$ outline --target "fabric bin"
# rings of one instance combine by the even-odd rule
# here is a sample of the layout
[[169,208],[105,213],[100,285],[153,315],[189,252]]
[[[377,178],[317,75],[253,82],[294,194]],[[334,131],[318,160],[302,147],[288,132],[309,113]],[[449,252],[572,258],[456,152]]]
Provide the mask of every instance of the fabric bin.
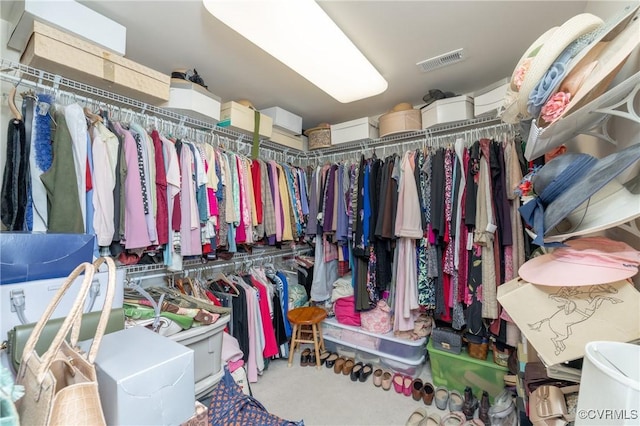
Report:
[[169,101],[161,106],[163,107],[193,118],[207,122],[218,122],[220,119],[220,113],[221,103],[220,98],[201,86],[186,80],[171,78]]
[[33,32],[21,57],[21,63],[53,73],[71,79],[155,105],[160,104],[169,100],[170,86],[170,76],[141,65],[84,40],[34,20],[33,27]]
[[468,120],[474,118],[474,105],[473,98],[466,96],[459,96],[438,100],[421,109],[422,119],[422,128],[426,129],[439,124],[449,123]]
[[[245,133],[253,134],[255,130],[255,110],[234,101],[230,101],[222,104],[221,109],[219,127],[230,127],[238,131]],[[268,138],[272,137],[273,123],[272,118],[264,114],[260,114],[259,135]]]
[[330,147],[332,145],[331,136],[331,130],[329,126],[324,126],[322,127],[318,127],[307,130],[305,134],[308,138],[308,147],[311,151],[311,149],[318,149]]
[[331,140],[333,145],[338,144],[366,139],[376,139],[379,135],[378,126],[376,121],[368,117],[364,117],[357,119],[331,125]]
[[322,326],[323,336],[338,339],[350,345],[366,349],[373,349],[384,354],[397,358],[410,359],[417,359],[426,355],[426,337],[416,340],[401,339],[394,336],[392,332],[384,334],[378,334],[367,331],[359,327],[345,325],[340,323],[334,318],[329,318],[323,321]]
[[474,94],[474,114],[475,118],[489,116],[498,116],[504,105],[504,101],[507,89],[510,83],[510,78],[506,77],[482,89]]
[[230,319],[230,315],[226,315],[220,317],[215,323],[196,327],[168,336],[168,338],[194,350],[195,380],[195,392],[196,398],[203,396],[209,390],[220,380],[222,368],[221,361],[221,355],[223,332],[226,325]]
[[481,360],[470,357],[465,347],[459,355],[435,349],[432,340],[427,345],[432,375],[433,384],[437,386],[443,386],[450,390],[456,390],[462,393],[467,385],[473,389],[474,395],[481,395],[483,390],[488,391],[491,401],[504,389],[504,377],[509,370],[494,363],[491,351],[487,360]]
[[379,136],[383,137],[399,133],[417,131],[422,130],[422,121],[420,113],[420,110],[414,109],[407,110],[391,112],[384,114],[379,117]]
[[294,135],[300,135],[302,132],[302,117],[299,116],[279,107],[272,107],[260,110],[260,112],[272,118],[274,127]]

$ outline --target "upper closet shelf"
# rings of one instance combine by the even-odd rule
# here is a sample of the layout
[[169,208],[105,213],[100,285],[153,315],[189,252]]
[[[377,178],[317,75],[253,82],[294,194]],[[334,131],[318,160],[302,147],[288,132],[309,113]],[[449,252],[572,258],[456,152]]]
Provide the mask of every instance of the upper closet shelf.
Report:
[[538,128],[534,120],[532,124],[525,152],[525,159],[531,160],[542,155],[572,138],[580,134],[585,134],[595,136],[614,144],[617,142],[609,136],[607,128],[607,122],[610,117],[616,116],[628,119],[636,123],[640,123],[640,116],[634,104],[634,100],[640,90],[640,72],[637,72],[602,95],[566,117],[559,120],[545,128]]

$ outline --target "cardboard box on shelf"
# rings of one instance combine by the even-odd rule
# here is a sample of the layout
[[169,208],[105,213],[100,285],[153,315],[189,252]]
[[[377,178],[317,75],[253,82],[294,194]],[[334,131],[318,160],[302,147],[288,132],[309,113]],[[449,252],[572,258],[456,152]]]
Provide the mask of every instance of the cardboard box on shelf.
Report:
[[161,73],[106,50],[85,40],[34,20],[33,27],[33,32],[21,57],[21,63],[53,73],[80,82],[155,105],[169,100],[170,76]]
[[[256,110],[253,109],[234,101],[222,103],[221,110],[220,121],[217,126],[224,127],[229,127],[243,133],[253,134],[255,125],[255,116]],[[259,135],[268,138],[272,137],[273,126],[273,122],[272,118],[260,112]]]

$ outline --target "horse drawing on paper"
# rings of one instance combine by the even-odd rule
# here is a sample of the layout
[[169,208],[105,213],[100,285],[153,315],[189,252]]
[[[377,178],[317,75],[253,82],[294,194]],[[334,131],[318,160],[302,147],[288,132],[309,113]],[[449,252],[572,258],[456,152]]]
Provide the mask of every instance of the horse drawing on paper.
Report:
[[566,349],[564,341],[568,339],[572,333],[572,327],[576,324],[581,323],[589,319],[601,305],[604,301],[608,301],[614,304],[621,303],[622,300],[609,295],[618,293],[616,288],[608,284],[585,287],[562,287],[555,293],[549,294],[549,298],[559,303],[557,311],[550,316],[532,324],[527,324],[531,330],[540,331],[543,325],[547,326],[553,335],[550,339],[554,345],[555,349],[555,354],[558,355]]

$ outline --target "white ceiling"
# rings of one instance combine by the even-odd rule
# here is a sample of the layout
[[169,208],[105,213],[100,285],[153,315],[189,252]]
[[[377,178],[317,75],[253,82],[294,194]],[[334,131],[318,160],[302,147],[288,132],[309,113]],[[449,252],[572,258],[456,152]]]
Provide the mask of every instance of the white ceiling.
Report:
[[[473,92],[511,74],[515,65],[526,48],[544,31],[585,10],[587,1],[320,1],[321,5],[389,82],[388,90],[380,95],[348,104],[341,104],[231,30],[208,13],[200,1],[128,1],[90,0],[82,3],[125,26],[127,30],[126,57],[167,74],[176,69],[196,67],[211,91],[225,101],[249,98],[258,109],[279,106],[303,117],[303,128],[310,128],[321,122],[336,123],[366,116],[374,116],[385,112],[398,103],[406,101],[418,106],[427,91],[435,88],[460,94]],[[419,72],[415,63],[458,48],[464,48],[466,60],[428,73]]]

